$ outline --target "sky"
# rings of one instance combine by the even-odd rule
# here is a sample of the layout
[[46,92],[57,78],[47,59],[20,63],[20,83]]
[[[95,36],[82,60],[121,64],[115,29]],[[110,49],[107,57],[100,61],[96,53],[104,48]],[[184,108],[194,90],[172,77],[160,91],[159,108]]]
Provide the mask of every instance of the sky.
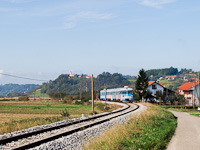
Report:
[[[49,81],[55,79],[61,74],[68,74],[71,72],[77,74],[87,74],[96,76],[104,71],[112,73],[118,72],[124,75],[137,75],[139,70],[143,68],[146,70],[150,69],[167,68],[172,66],[179,69],[184,68],[190,68],[196,71],[200,70],[200,9],[200,0],[102,0],[0,0],[0,73],[4,73],[12,75]],[[0,75],[0,84],[14,83],[23,84],[28,83],[41,84],[41,81],[26,80]]]

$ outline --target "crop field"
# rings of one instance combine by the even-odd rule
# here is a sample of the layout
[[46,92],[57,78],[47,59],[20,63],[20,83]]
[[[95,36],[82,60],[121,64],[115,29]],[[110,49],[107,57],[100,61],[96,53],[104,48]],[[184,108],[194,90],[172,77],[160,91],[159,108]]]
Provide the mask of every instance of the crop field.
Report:
[[[31,127],[38,125],[46,124],[58,121],[67,119],[80,117],[83,113],[86,116],[90,115],[92,112],[91,104],[78,105],[72,104],[64,104],[60,102],[44,101],[25,101],[27,102],[21,101],[1,101],[0,104],[0,134],[7,133],[14,131]],[[99,113],[107,111],[111,111],[120,107],[121,106],[115,105],[107,105],[99,103],[96,103],[95,108],[95,112]],[[69,115],[70,116],[64,116],[62,115],[63,111],[67,111]]]

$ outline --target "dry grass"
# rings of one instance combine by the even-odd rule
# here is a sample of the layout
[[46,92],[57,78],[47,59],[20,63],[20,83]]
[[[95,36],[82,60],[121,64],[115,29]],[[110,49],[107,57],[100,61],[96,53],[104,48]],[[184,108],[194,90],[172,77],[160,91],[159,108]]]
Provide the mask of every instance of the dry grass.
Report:
[[0,127],[0,134],[8,133],[11,132],[19,130],[24,129],[35,126],[40,125],[47,124],[62,120],[66,119],[68,118],[61,117],[63,118],[59,117],[49,117],[45,118],[34,118],[28,119],[14,120],[10,120],[7,122],[1,124]]

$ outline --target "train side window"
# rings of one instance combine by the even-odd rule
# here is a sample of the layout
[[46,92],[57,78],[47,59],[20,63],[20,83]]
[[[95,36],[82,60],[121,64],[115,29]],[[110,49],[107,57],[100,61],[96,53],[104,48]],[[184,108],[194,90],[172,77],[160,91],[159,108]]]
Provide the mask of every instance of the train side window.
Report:
[[122,91],[122,94],[126,94],[126,91]]

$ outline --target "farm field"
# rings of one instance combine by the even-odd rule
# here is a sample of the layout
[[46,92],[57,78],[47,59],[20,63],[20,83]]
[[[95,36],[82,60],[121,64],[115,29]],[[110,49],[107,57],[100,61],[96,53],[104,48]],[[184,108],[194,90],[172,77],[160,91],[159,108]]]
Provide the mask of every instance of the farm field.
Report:
[[171,85],[172,89],[172,90],[176,91],[177,89],[177,87],[181,86],[181,85],[186,82],[182,81],[181,82],[177,80],[169,80],[171,81],[165,80],[161,80],[160,83],[162,83],[168,88],[170,88]]
[[[27,102],[21,101],[1,101],[0,104],[0,134],[7,133],[14,131],[31,127],[38,125],[41,125],[50,123],[67,119],[75,118],[79,117],[83,114],[86,116],[91,115],[92,111],[91,105],[86,104],[84,105],[66,104],[60,103],[62,102],[44,101],[25,101]],[[120,107],[121,106],[115,105],[107,105],[99,103],[95,103],[95,110],[98,114],[99,113],[107,111],[111,111]],[[66,111],[66,109],[70,116],[62,116],[61,114]],[[106,106],[106,109],[103,108]]]

